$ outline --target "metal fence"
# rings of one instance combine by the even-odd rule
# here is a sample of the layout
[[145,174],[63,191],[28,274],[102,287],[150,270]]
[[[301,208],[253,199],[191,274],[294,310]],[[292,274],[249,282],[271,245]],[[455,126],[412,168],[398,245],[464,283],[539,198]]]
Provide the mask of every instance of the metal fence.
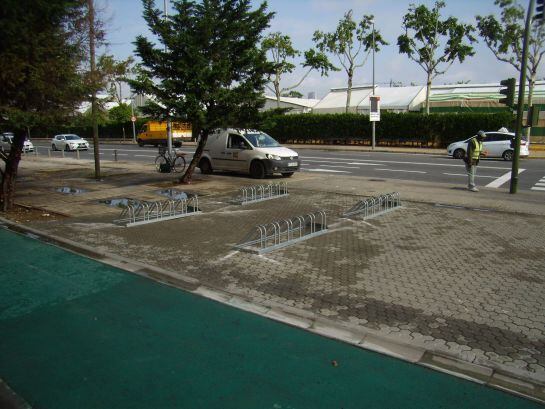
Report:
[[249,233],[241,243],[235,246],[236,249],[249,252],[260,254],[268,253],[277,249],[289,246],[303,240],[318,236],[327,232],[327,216],[325,211],[318,211],[308,214],[294,217],[290,219],[284,219],[272,222],[268,224],[259,225]]
[[400,197],[398,192],[395,192],[370,198],[360,201],[342,215],[344,217],[355,217],[362,216],[364,220],[369,219],[394,210],[401,207]]
[[116,222],[127,227],[175,219],[189,216],[197,214],[201,212],[198,205],[198,197],[195,196],[188,199],[160,201],[152,202],[143,202],[138,205],[129,205],[122,210],[120,217]]
[[265,185],[261,185],[241,187],[239,196],[233,201],[238,204],[244,205],[267,200],[288,196],[288,188],[286,182],[280,182],[278,183],[273,183]]

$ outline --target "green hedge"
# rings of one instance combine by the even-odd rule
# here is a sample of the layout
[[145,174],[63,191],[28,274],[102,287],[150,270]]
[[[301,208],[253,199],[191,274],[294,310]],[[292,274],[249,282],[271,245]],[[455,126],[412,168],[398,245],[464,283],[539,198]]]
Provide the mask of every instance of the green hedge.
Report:
[[[444,114],[432,114],[428,116],[418,113],[382,113],[380,122],[376,123],[376,139],[377,145],[407,145],[425,147],[446,147],[449,143],[460,140],[475,134],[480,130],[496,130],[502,127],[513,129],[514,117],[509,111],[489,114],[478,113]],[[293,115],[276,115],[265,117],[262,126],[263,130],[282,143],[317,143],[340,144],[360,144],[371,145],[371,126],[368,115],[354,114],[295,114]]]

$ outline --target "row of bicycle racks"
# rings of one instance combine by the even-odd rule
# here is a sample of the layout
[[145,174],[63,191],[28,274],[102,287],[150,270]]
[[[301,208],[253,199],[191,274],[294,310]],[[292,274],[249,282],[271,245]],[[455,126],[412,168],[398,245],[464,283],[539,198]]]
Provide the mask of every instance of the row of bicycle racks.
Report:
[[[326,233],[328,229],[327,224],[327,214],[323,209],[315,212],[279,220],[257,226],[234,248],[238,250],[260,254],[267,253]],[[143,202],[137,205],[129,205],[122,210],[120,217],[116,222],[127,227],[180,218],[200,214],[201,212],[197,195],[188,198],[176,200],[167,200],[152,202]],[[399,193],[395,192],[359,201],[340,216],[344,218],[355,218],[367,220],[400,208],[401,204]],[[230,201],[234,204],[245,205],[289,196],[287,182],[280,182],[271,184],[242,187],[237,197]]]

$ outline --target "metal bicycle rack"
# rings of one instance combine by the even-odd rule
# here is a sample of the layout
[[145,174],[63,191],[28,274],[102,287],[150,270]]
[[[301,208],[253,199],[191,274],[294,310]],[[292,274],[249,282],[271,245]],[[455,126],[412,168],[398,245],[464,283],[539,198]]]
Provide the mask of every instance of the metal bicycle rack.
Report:
[[129,205],[123,209],[118,220],[114,222],[125,225],[127,227],[175,219],[189,216],[201,213],[198,206],[198,197],[195,196],[188,199],[159,201],[153,202],[144,202],[139,205]]
[[277,198],[281,197],[288,196],[288,188],[286,182],[278,182],[280,183],[242,187],[240,190],[240,195],[233,201],[238,204],[244,205],[258,202]]
[[243,251],[259,254],[269,253],[280,248],[286,247],[301,241],[327,233],[327,216],[325,211],[319,211],[308,214],[294,217],[290,219],[277,220],[268,224],[259,225],[247,235],[245,239],[239,244],[234,247],[237,249]]
[[362,216],[364,220],[369,219],[394,210],[401,207],[400,197],[398,192],[395,192],[366,199],[358,202],[350,209],[341,216],[345,217]]

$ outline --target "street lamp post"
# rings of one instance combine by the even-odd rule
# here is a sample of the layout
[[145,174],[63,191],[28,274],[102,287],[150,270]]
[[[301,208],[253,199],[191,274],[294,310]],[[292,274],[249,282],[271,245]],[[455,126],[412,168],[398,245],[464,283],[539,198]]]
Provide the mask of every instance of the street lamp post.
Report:
[[[372,95],[375,96],[375,24],[373,19],[372,24]],[[374,151],[375,147],[375,121],[372,121],[372,148]]]

